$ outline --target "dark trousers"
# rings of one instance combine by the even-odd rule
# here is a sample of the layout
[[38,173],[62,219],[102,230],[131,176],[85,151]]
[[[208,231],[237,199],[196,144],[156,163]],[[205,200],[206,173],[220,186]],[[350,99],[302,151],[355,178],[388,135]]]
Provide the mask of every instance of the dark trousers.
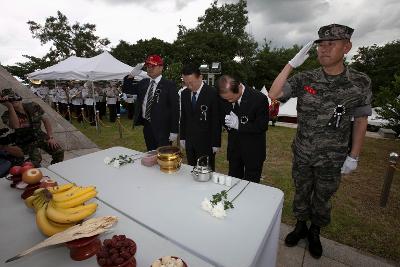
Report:
[[116,110],[117,105],[115,104],[108,104],[109,114],[109,118],[110,122],[114,122],[116,121],[117,113],[117,108]]
[[[215,171],[215,153],[212,153],[212,149],[211,148],[211,153],[206,153],[203,151],[196,150],[193,146],[189,145],[185,147],[187,159],[189,165],[194,166],[198,165],[197,164],[197,160],[202,156],[208,156],[209,158],[209,163],[213,171]],[[202,161],[204,165],[206,161],[204,158],[204,162],[202,159]]]
[[68,104],[64,103],[59,103],[59,112],[65,119],[69,120],[68,108]]
[[145,120],[144,119],[143,128],[143,132],[146,145],[148,151],[157,149],[158,147],[163,146],[171,145],[171,142],[169,142],[168,138],[165,140],[159,140],[157,139],[152,127],[149,121]]
[[121,110],[120,109],[120,103],[122,102],[118,101],[116,103],[116,113],[119,114],[120,114]]
[[82,122],[83,121],[83,117],[81,108],[84,106],[81,105],[72,105],[72,109],[74,113],[77,118],[78,122]]
[[96,125],[95,118],[94,106],[92,105],[85,105],[86,115],[87,113],[87,119],[90,123],[92,126]]
[[133,119],[134,113],[134,103],[128,103],[127,105],[128,115],[128,119]]
[[103,118],[106,114],[106,102],[102,101],[104,102],[96,102],[96,108],[99,112],[99,117],[102,121]]
[[247,163],[247,165],[241,157],[236,157],[232,158],[232,156],[229,160],[229,176],[235,177],[238,178],[257,183],[261,182],[260,181],[262,170],[263,165],[263,161],[261,162],[255,162]]

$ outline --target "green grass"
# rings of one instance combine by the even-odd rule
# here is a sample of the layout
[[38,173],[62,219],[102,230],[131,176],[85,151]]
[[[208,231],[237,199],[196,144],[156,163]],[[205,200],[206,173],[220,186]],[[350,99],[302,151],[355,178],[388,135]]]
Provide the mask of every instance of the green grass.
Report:
[[[385,172],[388,164],[387,162],[388,154],[393,151],[400,153],[400,141],[366,138],[358,169],[350,175],[343,177],[340,188],[332,200],[332,223],[321,232],[323,236],[359,249],[363,251],[395,261],[400,262],[400,172],[396,170],[387,207],[382,209],[379,205],[379,200]],[[295,221],[292,215],[292,203],[294,191],[291,175],[291,165],[292,155],[290,146],[295,135],[295,129],[280,127],[270,127],[267,134],[268,138],[268,154],[263,171],[263,183],[281,189],[285,194],[282,222],[293,225]],[[132,128],[132,123],[122,116],[121,123],[124,128],[122,133],[123,137],[119,138],[117,124],[105,122],[108,127],[101,127],[101,133],[97,134],[94,127],[74,123],[74,125],[93,141],[102,149],[114,146],[122,146],[145,152],[145,147],[141,127]],[[223,133],[222,152],[216,155],[216,171],[227,174],[229,164],[226,160],[226,133]]]

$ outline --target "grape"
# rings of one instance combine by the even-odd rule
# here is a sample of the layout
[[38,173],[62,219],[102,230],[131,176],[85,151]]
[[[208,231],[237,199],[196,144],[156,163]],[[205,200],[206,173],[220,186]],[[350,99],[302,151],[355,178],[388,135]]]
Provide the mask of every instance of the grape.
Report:
[[119,251],[115,248],[111,248],[109,251],[109,254],[117,254],[118,252]]
[[129,253],[133,256],[136,252],[136,248],[132,247],[129,249]]
[[110,246],[111,244],[111,240],[109,239],[105,239],[103,243],[105,247],[106,246]]
[[126,236],[124,235],[119,235],[119,239],[121,240],[125,240],[126,238]]
[[124,258],[119,257],[113,260],[114,264],[120,264],[124,262],[125,261]]
[[113,262],[109,257],[107,260],[107,265],[112,265],[113,263]]
[[104,258],[99,258],[98,261],[99,265],[103,266],[107,264],[107,260]]
[[121,257],[122,257],[127,260],[127,259],[131,258],[131,254],[128,252],[123,252],[122,254],[121,252]]

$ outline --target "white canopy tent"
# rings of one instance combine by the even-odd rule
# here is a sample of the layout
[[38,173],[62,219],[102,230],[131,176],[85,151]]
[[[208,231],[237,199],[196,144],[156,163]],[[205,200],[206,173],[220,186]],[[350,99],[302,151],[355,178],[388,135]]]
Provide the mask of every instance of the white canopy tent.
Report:
[[[28,79],[49,80],[87,80],[91,81],[106,80],[120,80],[132,71],[132,67],[116,59],[109,53],[106,51],[99,55],[91,58],[84,58],[72,56],[50,67],[28,74]],[[139,80],[148,77],[146,72],[142,71],[138,76],[134,77]]]
[[85,75],[79,72],[78,70],[81,65],[89,59],[72,56],[56,64],[41,70],[36,71],[27,75],[28,79],[35,80],[82,80],[86,79]]

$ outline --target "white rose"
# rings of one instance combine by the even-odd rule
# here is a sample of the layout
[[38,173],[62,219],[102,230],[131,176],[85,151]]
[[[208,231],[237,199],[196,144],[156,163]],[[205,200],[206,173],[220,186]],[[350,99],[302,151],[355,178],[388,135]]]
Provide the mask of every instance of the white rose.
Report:
[[206,198],[201,202],[201,205],[202,209],[208,212],[212,212],[210,211],[214,208],[213,207],[210,201]]
[[113,167],[118,168],[120,167],[120,161],[119,160],[115,160],[113,163]]
[[105,157],[104,159],[104,163],[108,165],[108,163],[109,165],[112,159],[109,157]]
[[224,204],[223,206],[222,202],[220,202],[215,206],[214,206],[211,212],[214,217],[222,219],[223,218],[226,216],[226,212],[224,208]]

